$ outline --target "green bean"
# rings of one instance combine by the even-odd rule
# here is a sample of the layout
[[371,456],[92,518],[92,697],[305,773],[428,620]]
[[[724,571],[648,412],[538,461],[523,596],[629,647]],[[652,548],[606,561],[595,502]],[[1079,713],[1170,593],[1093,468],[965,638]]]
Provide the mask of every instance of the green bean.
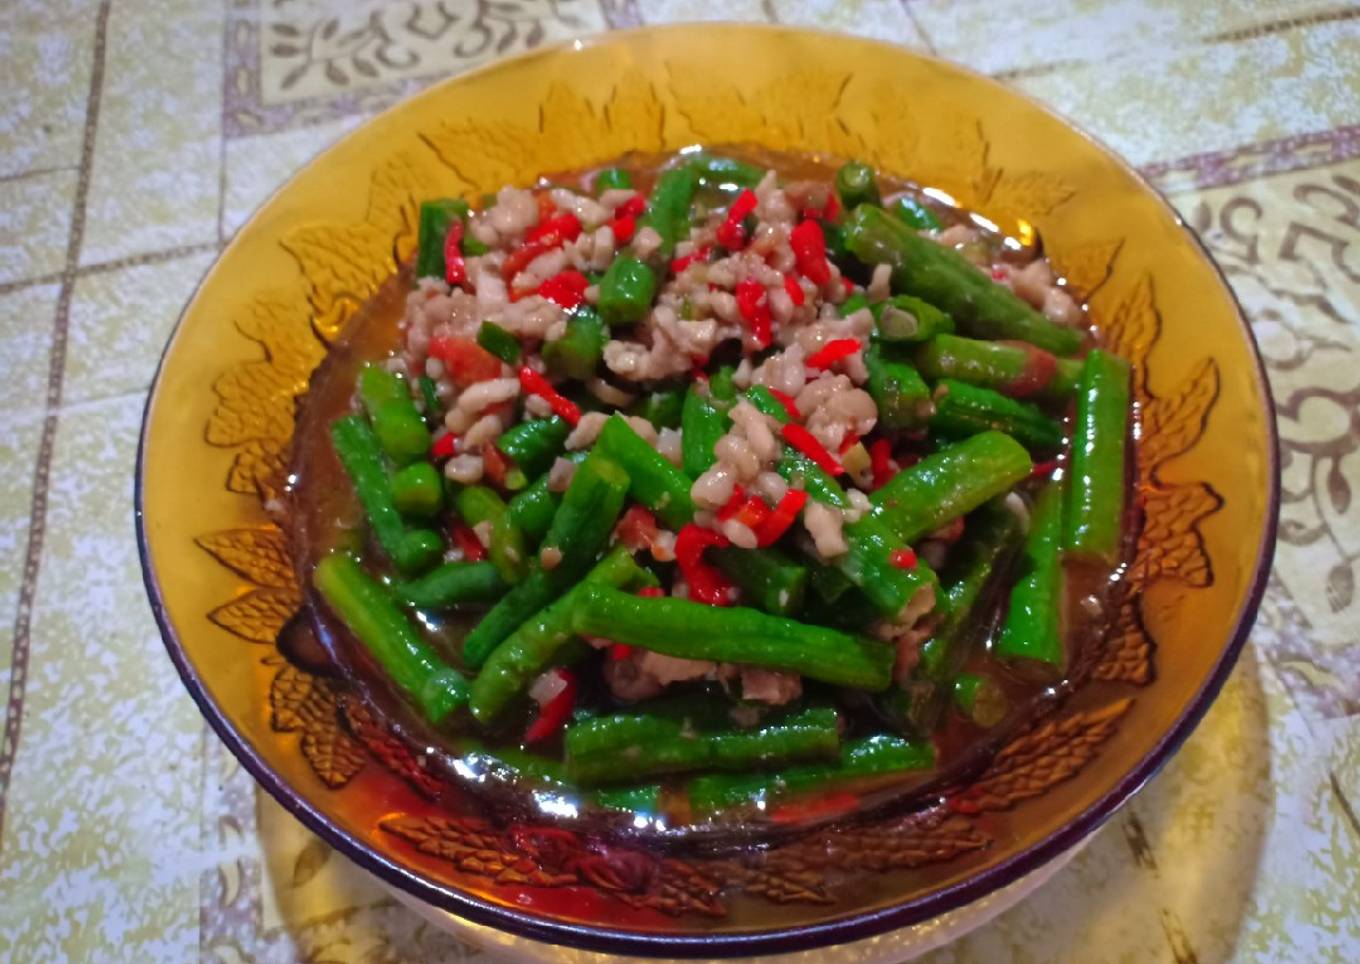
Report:
[[927,742],[916,742],[885,734],[879,734],[858,739],[843,745],[838,763],[795,767],[771,774],[717,774],[701,776],[690,781],[687,788],[690,805],[695,814],[705,815],[744,805],[769,804],[783,798],[843,786],[856,786],[879,783],[906,772],[932,769],[935,764],[934,746]]
[[1013,439],[998,432],[984,432],[943,449],[902,470],[870,496],[875,508],[874,516],[882,520],[905,543],[910,544],[1009,489],[1032,473],[1032,463],[1026,451]]
[[333,446],[365,511],[376,540],[399,571],[408,574],[422,570],[436,562],[443,552],[443,545],[438,535],[430,529],[406,529],[394,501],[391,485],[376,436],[362,416],[353,415],[337,420],[331,428]]
[[538,477],[549,469],[553,462],[564,450],[565,441],[572,427],[564,420],[556,416],[547,418],[527,420],[509,428],[498,437],[496,447],[507,457],[528,477]]
[[484,321],[479,328],[476,341],[478,345],[508,364],[517,365],[521,354],[521,346],[515,335],[494,322]]
[[1082,363],[1079,359],[1058,359],[1050,353],[1022,342],[998,342],[965,338],[947,334],[940,335],[913,348],[911,358],[922,375],[933,380],[953,379],[996,391],[1015,398],[1037,397],[1050,401],[1061,401],[1073,396]]
[[646,210],[636,225],[639,231],[649,227],[655,230],[662,239],[655,257],[660,261],[670,260],[677,242],[688,236],[690,224],[690,208],[699,183],[699,176],[694,166],[688,163],[663,172],[659,175],[649,196]]
[[422,375],[418,381],[424,408],[423,416],[427,426],[433,432],[443,426],[442,407],[438,399],[436,382],[428,376]]
[[878,715],[887,721],[897,732],[913,738],[926,739],[936,730],[948,706],[948,687],[939,683],[923,679],[910,679],[893,685],[888,691],[873,698]]
[[602,194],[605,190],[628,189],[633,188],[633,181],[629,172],[621,168],[616,167],[600,170],[593,179],[593,188],[596,195]]
[[438,471],[428,462],[420,460],[399,470],[392,476],[391,485],[394,505],[402,515],[428,519],[439,513],[443,503],[443,481]]
[[565,332],[560,339],[544,343],[540,354],[551,375],[585,381],[593,376],[603,355],[603,350],[609,339],[608,327],[595,309],[582,306],[575,310],[567,322]]
[[1090,352],[1082,369],[1076,407],[1070,477],[1067,490],[1064,526],[1064,548],[1074,553],[1098,558],[1108,563],[1114,563],[1120,549],[1124,508],[1126,446],[1130,399],[1130,367],[1127,361],[1097,349]]
[[313,583],[336,615],[355,636],[395,685],[410,700],[429,723],[438,725],[467,700],[468,686],[463,677],[443,661],[436,652],[419,634],[381,585],[369,577],[352,557],[342,553],[331,553],[318,563],[313,573]]
[[700,184],[720,186],[725,185],[735,185],[740,187],[753,188],[758,185],[765,175],[764,169],[736,159],[704,153],[699,153],[688,158],[686,163],[695,173]]
[[607,420],[598,440],[597,447],[620,464],[630,479],[630,495],[657,515],[669,528],[678,529],[691,520],[695,510],[690,494],[691,481],[682,471],[673,465],[636,433],[622,416],[616,413]]
[[846,226],[846,246],[861,262],[872,265],[887,263],[893,267],[892,280],[895,292],[917,296],[947,312],[964,333],[981,338],[1023,340],[1060,355],[1072,354],[1082,345],[1083,332],[1056,324],[1029,306],[1008,289],[997,284],[957,252],[920,235],[882,209],[863,204],[852,212]]
[[461,519],[470,527],[474,527],[484,522],[494,523],[506,512],[506,503],[498,494],[488,487],[480,485],[468,485],[460,489],[453,498],[454,507]]
[[974,724],[983,728],[993,728],[1004,719],[1008,708],[1008,700],[1004,691],[992,676],[973,673],[964,673],[957,677],[952,684],[951,693],[954,705]]
[[657,281],[655,272],[648,265],[631,255],[624,254],[618,256],[611,262],[599,284],[598,311],[605,323],[612,327],[631,325],[641,320],[650,308],[656,291]]
[[709,379],[709,389],[711,397],[717,402],[734,402],[736,397],[736,387],[734,382],[735,370],[731,365],[724,365],[713,372]]
[[786,446],[775,468],[781,476],[795,486],[806,490],[811,498],[836,508],[844,509],[850,507],[849,499],[840,484],[828,473],[806,456]]
[[865,387],[877,406],[880,422],[889,429],[912,429],[922,427],[928,423],[935,411],[929,386],[896,346],[887,345],[875,339],[863,355],[868,377]]
[[1020,576],[1011,590],[1007,614],[993,647],[994,657],[1020,664],[1036,674],[1052,678],[1059,677],[1065,668],[1066,658],[1060,627],[1063,583],[1060,549],[1062,526],[1062,485],[1051,481],[1038,494],[1030,519],[1030,528],[1022,551]]
[[394,583],[392,589],[395,596],[402,602],[417,608],[435,610],[450,608],[467,603],[491,603],[503,596],[509,587],[490,562],[460,562],[444,563],[416,579]]
[[746,391],[745,398],[761,413],[773,418],[782,425],[789,423],[792,419],[788,411],[784,406],[773,394],[767,386],[761,385],[754,385]]
[[546,533],[561,500],[560,494],[551,491],[548,486],[549,474],[544,472],[534,483],[517,493],[507,504],[507,513],[522,532],[527,544],[536,545]]
[[710,729],[680,714],[637,712],[592,718],[568,726],[564,738],[568,773],[586,785],[630,780],[641,777],[700,769],[748,770],[752,767],[798,760],[836,758],[839,748],[838,716],[833,709],[814,706],[746,731],[730,726]]
[[426,455],[431,445],[431,435],[414,403],[404,380],[378,365],[368,364],[361,369],[359,380],[359,393],[382,451],[400,467]]
[[820,220],[828,258],[845,269],[853,267],[850,262],[850,254],[845,243],[845,234],[843,226],[835,221],[829,220]]
[[501,641],[580,578],[606,544],[622,508],[628,488],[628,473],[619,465],[596,450],[578,467],[544,538],[540,558],[546,553],[556,560],[556,565],[546,569],[538,562],[531,566],[528,575],[494,606],[464,640],[463,657],[468,666],[480,666]]
[[721,548],[710,551],[709,556],[741,589],[743,600],[766,612],[782,616],[794,616],[801,610],[809,575],[808,568],[775,549],[750,550],[735,548]]
[[488,551],[488,558],[506,583],[513,584],[521,582],[528,574],[529,562],[524,533],[510,513],[508,510],[493,522]]
[[850,210],[861,204],[879,205],[881,200],[873,168],[862,162],[852,160],[841,166],[835,175],[834,184],[842,207],[846,210]]
[[686,393],[683,405],[681,445],[684,472],[691,478],[696,479],[716,463],[714,448],[717,442],[727,431],[728,419],[712,400],[700,391],[696,385],[691,385]]
[[637,413],[658,429],[665,428],[679,428],[682,423],[682,412],[685,395],[681,389],[666,389],[652,392],[645,396],[637,407]]
[[904,223],[916,230],[933,230],[937,231],[943,229],[943,224],[933,210],[917,199],[909,195],[903,195],[888,210]]
[[995,391],[952,379],[941,379],[936,385],[934,396],[935,413],[930,420],[930,431],[943,437],[955,439],[993,430],[1006,433],[1029,448],[1044,452],[1054,452],[1061,448],[1064,438],[1061,424],[1031,404],[1014,399]]
[[641,815],[653,814],[659,811],[661,788],[658,784],[613,788],[605,788],[594,791],[591,797],[597,805],[605,809],[620,811]]
[[953,320],[945,313],[927,302],[909,295],[895,295],[870,307],[878,336],[884,342],[921,342],[943,333],[951,333],[954,329]]
[[582,581],[521,625],[491,652],[471,686],[469,704],[473,717],[483,723],[490,721],[535,677],[550,665],[563,646],[577,637],[571,628],[571,615],[584,586],[600,584],[622,589],[656,583],[650,573],[638,566],[627,547],[617,546],[583,577]]
[[969,515],[963,540],[951,550],[948,564],[941,574],[944,596],[941,607],[944,616],[922,648],[915,675],[942,684],[957,673],[967,661],[972,643],[987,626],[979,626],[979,613],[988,611],[979,604],[1008,569],[1007,563],[1022,537],[1020,518],[998,496]]
[[443,281],[446,275],[445,246],[450,226],[455,220],[467,218],[470,212],[469,205],[463,200],[446,198],[426,201],[421,204],[419,211],[418,236],[415,278],[436,277]]
[[[827,603],[835,603],[847,593],[855,588],[853,583],[839,569],[828,566],[813,566],[809,572],[808,584],[818,599]],[[812,620],[818,622],[822,620]]]
[[856,291],[844,300],[839,307],[841,317],[846,317],[863,308],[869,308],[872,315],[872,309],[869,304],[867,294],[863,291]]
[[888,685],[895,656],[893,648],[881,642],[740,607],[720,608],[680,599],[639,597],[600,587],[591,587],[583,596],[573,618],[573,627],[583,635],[598,635],[675,657],[742,663],[794,671],[812,679],[871,690],[883,689]]

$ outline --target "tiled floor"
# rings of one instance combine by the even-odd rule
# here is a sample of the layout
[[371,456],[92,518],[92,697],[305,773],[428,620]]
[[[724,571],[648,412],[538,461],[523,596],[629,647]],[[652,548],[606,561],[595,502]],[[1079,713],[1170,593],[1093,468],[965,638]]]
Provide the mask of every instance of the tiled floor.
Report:
[[755,19],[854,32],[950,58],[1005,79],[1082,124],[1153,178],[1218,257],[1252,319],[1277,394],[1287,490],[1276,570],[1251,646],[1221,700],[1169,769],[1036,896],[932,960],[1355,960],[1360,954],[1360,652],[1360,422],[1360,57],[1360,5],[1316,0],[1202,3],[1191,0],[662,0],[520,0],[462,5],[432,0],[13,0],[0,14],[0,262],[0,693],[8,693],[0,755],[0,957],[10,960],[458,960],[473,952],[435,934],[263,796],[206,729],[165,658],[142,594],[131,516],[131,468],[143,398],[168,331],[217,249],[294,169],[376,111],[436,79],[560,38],[685,19]]

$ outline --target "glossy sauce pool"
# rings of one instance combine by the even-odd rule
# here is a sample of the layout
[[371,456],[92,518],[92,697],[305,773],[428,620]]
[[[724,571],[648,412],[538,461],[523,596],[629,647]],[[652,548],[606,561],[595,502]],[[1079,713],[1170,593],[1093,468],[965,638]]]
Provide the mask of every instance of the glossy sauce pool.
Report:
[[[448,789],[439,798],[453,808],[469,788],[505,817],[526,817],[633,838],[640,836],[667,843],[724,848],[846,817],[844,809],[807,807],[804,815],[772,821],[759,811],[692,822],[680,794],[663,794],[660,812],[646,817],[598,809],[567,790],[502,764],[487,752],[515,757],[529,711],[508,711],[495,730],[471,736],[433,730],[404,705],[359,644],[332,617],[309,588],[307,609],[312,633],[291,649],[310,669],[346,676],[373,710]],[[329,442],[329,424],[354,410],[354,384],[361,364],[390,355],[398,346],[406,293],[413,287],[412,266],[404,266],[355,316],[312,377],[307,394],[300,400],[292,453],[286,521],[302,585],[310,587],[310,572],[319,558],[334,547],[366,548],[364,517]],[[1069,698],[1112,685],[1080,679],[1105,625],[1090,599],[1106,610],[1120,572],[1067,564],[1064,628],[1073,677],[1054,684],[1026,680],[988,660],[986,666],[1008,696],[1010,711],[1000,724],[984,732],[950,708],[936,732],[937,768],[856,785],[858,814],[925,806],[938,801],[941,790],[983,767],[1001,744]],[[481,614],[416,614],[426,636],[451,664],[462,668],[459,642]],[[726,148],[722,153],[777,169],[783,178],[830,180],[835,168],[816,159]],[[661,161],[656,157],[628,156],[613,165],[628,168],[638,189],[647,190]],[[839,704],[858,730],[885,729],[869,712]],[[544,182],[584,188],[594,171],[547,175]],[[917,185],[879,175],[885,198],[906,190],[923,198]],[[970,215],[924,197],[946,223],[970,223]],[[991,626],[982,625],[967,668],[981,668]],[[1008,257],[1002,237],[985,234],[983,242],[996,257]],[[539,752],[560,760],[560,743],[538,747]],[[1132,513],[1126,523],[1126,554],[1137,526]],[[587,698],[608,699],[601,686],[584,694]],[[992,599],[992,624],[1001,613]]]

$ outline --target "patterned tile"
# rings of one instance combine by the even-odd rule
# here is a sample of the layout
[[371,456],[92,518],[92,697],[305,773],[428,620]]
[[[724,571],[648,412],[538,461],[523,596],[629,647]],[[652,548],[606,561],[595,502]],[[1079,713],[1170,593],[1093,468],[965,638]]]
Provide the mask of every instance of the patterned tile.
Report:
[[[1265,0],[1249,3],[1186,3],[1179,0],[1061,0],[1040,4],[1019,0],[913,0],[910,9],[939,54],[988,73],[1035,69],[1048,65],[1103,61],[1116,54],[1185,44],[1198,39],[1245,31],[1261,24],[1303,19],[1343,5],[1332,0]],[[1017,28],[1022,28],[1023,40],[1018,39]]]
[[78,173],[73,170],[63,169],[34,174],[10,180],[0,180],[0,284],[55,274],[64,268]]
[[79,159],[89,89],[94,35],[92,18],[84,30],[71,30],[71,24],[45,18],[41,10],[26,11],[12,10],[8,4],[0,15],[0,88],[10,93],[0,100],[0,178],[28,171],[74,166]]
[[210,252],[161,262],[90,274],[76,281],[70,310],[63,396],[69,404],[148,389],[159,358],[172,329],[197,284],[216,256]]
[[0,413],[0,465],[5,469],[0,474],[0,693],[7,686],[12,650],[12,633],[25,559],[32,502],[34,471],[42,428],[42,418],[38,413],[20,414]]
[[728,21],[766,22],[770,18],[766,12],[767,3],[762,0],[668,0],[653,0],[640,5],[643,20],[649,24],[660,24],[684,22]]
[[461,6],[427,0],[398,3],[341,3],[334,0],[312,0],[296,3],[235,3],[228,26],[225,118],[229,135],[236,136],[325,121],[356,113],[370,113],[433,81],[494,59],[558,40],[599,32],[607,27],[601,7],[593,0],[517,0]]
[[215,42],[204,45],[204,37],[221,38],[223,18],[222,5],[191,0],[158,0],[154,3],[115,4],[108,24],[104,86],[97,134],[82,262],[86,264],[217,239],[222,83],[220,51]]
[[927,46],[907,15],[904,5],[898,0],[852,0],[846,3],[839,0],[771,0],[770,5],[778,22],[831,30],[892,42],[913,49],[924,51]]
[[269,134],[255,135],[227,140],[225,148],[225,189],[223,205],[223,229],[226,236],[232,236],[268,197],[313,157],[366,119],[366,115],[355,114],[330,121]]
[[197,943],[198,823],[199,788],[196,764],[204,724],[165,655],[144,594],[132,531],[132,467],[142,406],[141,398],[130,398],[66,411],[58,428],[50,488],[45,552],[36,597],[22,738],[10,786],[0,869],[0,943],[15,961],[88,960],[189,960]]
[[1136,165],[1333,128],[1356,121],[1354,72],[1342,66],[1360,41],[1360,20],[1323,22],[1235,42],[1139,50],[1090,65],[1073,67],[1015,79],[1016,86],[1065,114]]
[[0,413],[7,415],[17,413],[36,414],[41,412],[45,402],[50,350],[58,289],[54,283],[20,288],[0,296],[0,357],[4,363],[4,377],[0,377]]

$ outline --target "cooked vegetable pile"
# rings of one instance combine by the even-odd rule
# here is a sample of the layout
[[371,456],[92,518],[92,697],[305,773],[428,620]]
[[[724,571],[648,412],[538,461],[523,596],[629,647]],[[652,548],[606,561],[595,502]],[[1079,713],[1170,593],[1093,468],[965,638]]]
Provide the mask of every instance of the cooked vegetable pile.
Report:
[[[693,818],[785,811],[791,798],[833,790],[840,796],[939,768],[941,751],[1024,713],[1024,694],[1063,678],[1074,655],[1073,610],[1093,617],[1100,599],[1069,606],[1071,567],[1113,570],[1124,548],[1130,366],[1093,345],[1081,307],[1038,254],[980,231],[963,214],[909,190],[884,195],[873,169],[851,161],[830,177],[794,180],[737,159],[687,152],[651,172],[611,167],[568,186],[502,190],[475,209],[456,198],[422,205],[417,265],[397,353],[361,368],[352,412],[332,424],[332,444],[367,520],[362,552],[334,549],[315,566],[314,587],[396,692],[423,720],[529,780],[573,787],[588,804]],[[464,610],[482,614],[454,652],[427,630],[431,617]]]

